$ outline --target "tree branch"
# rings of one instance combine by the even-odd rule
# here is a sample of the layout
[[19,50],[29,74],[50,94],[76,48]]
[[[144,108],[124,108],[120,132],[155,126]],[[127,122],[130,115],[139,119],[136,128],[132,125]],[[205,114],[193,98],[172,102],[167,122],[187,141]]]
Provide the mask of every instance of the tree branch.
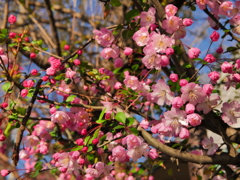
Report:
[[55,20],[51,9],[51,5],[49,0],[45,0],[45,5],[46,3],[47,10],[50,20],[50,24],[53,35],[55,39],[55,42],[57,46],[57,48],[56,48],[58,56],[61,56],[61,49],[59,40],[58,31],[55,24]]

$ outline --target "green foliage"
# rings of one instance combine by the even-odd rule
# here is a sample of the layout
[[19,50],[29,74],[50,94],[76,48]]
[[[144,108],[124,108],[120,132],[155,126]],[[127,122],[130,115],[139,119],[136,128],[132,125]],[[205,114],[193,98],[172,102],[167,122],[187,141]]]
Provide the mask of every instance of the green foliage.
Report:
[[112,6],[117,7],[121,6],[121,2],[118,0],[111,0],[110,3]]
[[127,13],[125,17],[125,20],[128,22],[126,23],[130,23],[131,20],[135,17],[139,15],[140,15],[140,14],[139,10],[135,9],[133,9],[128,12]]
[[116,114],[115,119],[120,122],[124,124],[125,124],[126,120],[126,116],[125,113],[121,112],[120,112]]

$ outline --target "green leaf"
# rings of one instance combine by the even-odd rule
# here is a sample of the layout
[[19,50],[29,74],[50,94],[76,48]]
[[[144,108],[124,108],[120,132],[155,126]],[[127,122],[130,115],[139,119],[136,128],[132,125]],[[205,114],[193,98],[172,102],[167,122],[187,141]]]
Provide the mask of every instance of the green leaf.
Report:
[[121,112],[120,112],[116,114],[115,119],[120,122],[124,124],[125,124],[126,120],[126,116],[125,113]]
[[125,19],[128,23],[135,17],[139,15],[140,15],[140,14],[139,10],[135,9],[132,9],[134,10],[130,10],[129,13],[128,11],[125,17]]
[[78,151],[82,149],[84,147],[82,146],[78,146],[71,148],[70,152],[71,151]]
[[87,145],[89,141],[90,137],[91,136],[87,136],[84,140],[84,144],[86,144]]
[[195,6],[191,6],[190,8],[193,12],[194,10],[195,12],[196,8]]
[[113,128],[114,129],[116,130],[117,129],[123,129],[125,127],[123,125],[119,125]]
[[102,124],[103,123],[107,121],[108,120],[103,119],[101,120],[97,120],[96,123]]
[[132,37],[134,33],[134,31],[132,30],[124,30],[122,34],[122,37],[127,40],[127,39],[132,38]]
[[6,35],[8,34],[8,30],[6,29],[2,29],[1,32]]
[[24,115],[26,114],[26,108],[18,107],[16,108],[18,109],[16,109],[19,114]]
[[26,46],[22,48],[23,50],[27,51],[31,51],[30,47]]
[[202,177],[199,175],[197,175],[197,180],[202,180]]
[[131,117],[130,117],[126,119],[126,126],[131,126],[134,122],[135,119]]
[[233,47],[228,47],[227,50],[228,52],[237,50],[239,48]]
[[110,4],[115,7],[117,7],[121,6],[121,2],[118,0],[111,0]]
[[100,138],[100,142],[102,142],[106,140],[106,135],[105,135]]
[[30,176],[33,177],[37,177],[39,175],[39,171],[38,170],[32,173],[31,174]]
[[106,109],[107,108],[104,108],[101,113],[98,120],[97,121],[103,120],[102,119],[105,113]]
[[66,102],[71,102],[75,99],[76,95],[70,95],[66,100]]
[[139,67],[139,66],[140,65],[136,64],[131,67],[131,68],[133,71],[137,71]]
[[119,33],[121,29],[122,30],[123,29],[123,25],[118,25],[113,32],[113,35],[115,35]]
[[44,163],[40,161],[39,161],[35,164],[34,168],[37,170],[41,170],[43,168],[42,164]]
[[168,171],[168,175],[171,176],[172,176],[173,172],[172,169],[169,169]]
[[88,146],[88,151],[86,152],[91,152],[93,150],[93,146],[91,145]]
[[87,158],[90,162],[94,161],[95,156],[94,155],[94,154],[87,153],[89,154],[87,154]]
[[6,93],[11,86],[11,83],[10,82],[6,82],[2,87],[2,88]]
[[98,138],[100,129],[99,127],[97,130],[96,129],[93,135],[93,139],[94,139]]
[[4,41],[6,37],[6,35],[4,34],[0,34],[0,42],[4,42]]
[[182,66],[182,67],[187,68],[191,68],[192,66],[192,65],[188,63],[184,63]]
[[8,45],[10,47],[17,46],[17,43],[12,43]]
[[139,133],[139,131],[137,129],[132,127],[133,128],[129,128],[131,132],[135,135],[138,135]]
[[236,89],[239,89],[240,88],[240,84],[239,82],[236,86]]

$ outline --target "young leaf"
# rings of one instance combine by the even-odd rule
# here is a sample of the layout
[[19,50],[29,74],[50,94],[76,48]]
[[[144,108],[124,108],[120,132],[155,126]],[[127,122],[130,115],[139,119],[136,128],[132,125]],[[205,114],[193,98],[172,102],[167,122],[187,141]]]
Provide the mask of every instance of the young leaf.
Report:
[[115,119],[120,122],[124,124],[125,124],[126,120],[126,116],[125,113],[121,112],[120,112],[116,114]]
[[121,2],[118,0],[111,0],[110,4],[115,7],[117,7],[121,6]]
[[135,17],[139,15],[140,15],[140,14],[139,10],[135,9],[132,9],[134,10],[130,10],[129,13],[128,11],[125,17],[125,19],[128,23]]

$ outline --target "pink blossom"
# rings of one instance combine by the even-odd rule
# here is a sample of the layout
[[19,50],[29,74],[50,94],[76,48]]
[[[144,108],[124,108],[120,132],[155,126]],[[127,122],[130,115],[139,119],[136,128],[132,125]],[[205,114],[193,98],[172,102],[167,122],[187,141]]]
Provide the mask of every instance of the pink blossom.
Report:
[[183,104],[184,104],[182,99],[179,97],[175,97],[172,102],[172,106],[175,108],[179,108],[183,106]]
[[137,77],[133,76],[127,76],[126,78],[125,76],[124,83],[126,86],[127,87],[133,89],[131,90],[136,90],[137,89],[139,85],[139,81]]
[[76,74],[76,71],[74,71],[70,68],[67,68],[66,77],[72,79],[73,79]]
[[221,46],[217,48],[216,52],[219,54],[223,53],[223,48]]
[[165,52],[167,56],[168,55],[173,55],[174,53],[174,49],[172,48],[167,48]]
[[23,86],[28,88],[33,87],[35,83],[34,82],[33,80],[26,80],[23,82]]
[[[172,47],[175,43],[175,40],[165,35],[161,35],[156,33],[151,36],[152,43],[150,44],[149,45],[149,52],[152,52],[150,51],[155,50],[155,52],[165,53],[165,52],[168,47]],[[144,51],[147,47],[147,46],[144,49]],[[144,52],[145,54],[147,53],[145,52]]]
[[202,145],[204,149],[208,149],[207,154],[207,155],[211,155],[215,154],[216,150],[217,152],[218,146],[218,145],[213,142],[213,138],[211,136],[210,139],[206,137],[204,137],[204,139],[202,141]]
[[167,16],[168,17],[169,17],[173,16],[177,13],[178,9],[177,7],[171,4],[168,4],[165,8],[165,12]]
[[176,74],[172,73],[171,75],[170,73],[169,79],[173,82],[177,82],[178,80],[178,74]]
[[4,134],[0,134],[0,141],[5,141],[6,140],[6,136]]
[[[61,64],[61,61],[62,60],[53,58],[50,60],[49,61],[51,65],[51,68],[57,69],[60,68]],[[49,57],[49,59],[50,59],[50,58]]]
[[185,79],[181,79],[179,82],[179,84],[181,87],[187,85],[188,83],[189,82]]
[[181,128],[181,132],[180,130],[179,136],[181,139],[185,139],[189,138],[190,134],[188,129],[184,128]]
[[52,129],[56,126],[55,125],[54,123],[50,121],[40,120],[39,124],[44,127],[51,130]]
[[19,153],[19,158],[25,160],[30,158],[30,156],[29,151],[25,150],[21,150]]
[[209,84],[204,84],[203,87],[203,91],[208,95],[210,95],[211,94],[213,89],[214,89],[213,85]]
[[34,125],[34,130],[32,134],[33,134],[39,137],[43,140],[46,141],[52,138],[48,131],[47,131],[45,127],[39,124],[35,126]]
[[234,29],[233,27],[232,32],[238,34],[239,36],[240,32],[240,15],[238,15],[234,16],[231,20],[230,18],[229,24],[230,22],[230,25],[234,26]]
[[[207,18],[207,19],[210,25],[213,29],[218,30],[219,28],[219,27],[214,20],[210,17]],[[216,14],[213,16],[218,20],[219,20],[219,16]]]
[[188,124],[187,119],[186,120],[186,115],[185,111],[181,110],[177,109],[179,108],[174,108],[172,107],[170,111],[166,111],[163,115],[164,117],[162,120],[164,124],[164,126],[170,126],[173,130],[174,134],[177,135],[180,133],[181,127],[182,126],[186,126],[187,128]]
[[8,103],[7,102],[3,102],[1,105],[1,107],[5,109],[6,108],[8,107]]
[[192,104],[188,103],[185,108],[185,112],[188,114],[190,114],[194,112],[195,110],[195,106]]
[[41,78],[43,81],[47,81],[49,78],[49,76],[44,76]]
[[59,123],[62,124],[69,120],[70,118],[65,112],[61,111],[56,111],[55,113],[51,115],[51,121],[55,123]]
[[123,145],[127,144],[127,148],[130,149],[132,149],[139,146],[143,143],[143,139],[139,137],[132,134],[129,134],[131,135],[127,135],[124,139],[123,137],[122,142]]
[[216,58],[211,54],[207,54],[205,58],[204,59],[205,62],[212,63],[216,61]]
[[37,75],[38,74],[38,70],[34,69],[32,69],[31,72],[32,75]]
[[96,40],[98,44],[102,45],[104,47],[109,47],[114,40],[114,36],[113,36],[111,31],[105,28],[101,28],[99,32],[99,30],[93,30],[94,35],[94,39]]
[[158,25],[154,23],[155,24],[151,24],[150,26],[150,30],[153,31],[158,27]]
[[220,78],[220,74],[218,72],[214,71],[213,71],[209,73],[208,76],[213,82],[215,82]]
[[12,15],[11,14],[8,18],[8,21],[10,24],[14,24],[15,23],[17,19],[16,16]]
[[210,36],[211,40],[214,42],[218,41],[218,40],[220,36],[220,34],[218,32],[214,31],[213,32]]
[[6,52],[5,51],[1,46],[0,48],[0,55],[2,55]]
[[69,50],[70,49],[70,45],[64,45],[64,50]]
[[75,66],[76,65],[77,66],[81,64],[81,61],[79,59],[75,59],[73,62]]
[[51,76],[55,75],[56,71],[56,69],[52,67],[46,69],[46,74],[50,76]]
[[160,79],[161,80],[158,80],[157,84],[153,86],[153,92],[151,94],[151,99],[159,105],[163,105],[165,103],[168,105],[170,105],[174,97],[174,93],[170,90],[170,87],[166,84],[164,80]]
[[12,32],[10,32],[9,35],[10,38],[12,39],[16,37],[16,33]]
[[136,32],[135,32],[132,38],[136,43],[138,46],[145,46],[148,42],[150,38],[149,37],[149,33],[147,28],[146,27],[142,27]]
[[205,93],[199,85],[192,82],[184,86],[180,89],[182,93],[181,97],[184,102],[184,103],[188,101],[190,103],[194,105],[198,104],[196,103],[201,103],[206,95]]
[[192,48],[188,50],[188,55],[190,59],[194,59],[198,58],[198,57],[201,52],[198,48]]
[[31,60],[32,59],[36,58],[36,54],[35,53],[31,53],[30,56]]
[[198,114],[194,113],[187,115],[187,119],[189,123],[193,126],[197,126],[201,124],[202,117]]
[[222,63],[221,68],[222,72],[225,73],[232,73],[233,71],[233,65],[228,62],[227,63],[226,61]]
[[169,18],[164,20],[162,24],[163,29],[165,29],[168,33],[172,34],[174,32],[179,28],[182,23],[182,20],[178,17],[174,16],[170,16]]
[[40,143],[40,144],[37,145],[37,151],[42,154],[47,154],[49,149],[48,144],[48,143],[42,140]]
[[125,148],[123,148],[123,147],[119,145],[115,147],[112,149],[112,155],[115,161],[124,162],[126,160],[127,156],[127,154]]
[[133,49],[129,47],[125,47],[124,50],[124,54],[127,56],[132,55],[133,51]]
[[149,125],[149,121],[145,119],[141,121],[139,125],[143,128],[146,129],[148,129]]
[[150,149],[149,154],[148,154],[151,159],[154,160],[159,157],[158,153],[156,149]]
[[114,65],[116,68],[120,68],[123,67],[124,63],[122,59],[123,58],[116,58],[114,61]]
[[35,146],[39,143],[39,138],[38,137],[34,135],[29,135],[31,136],[27,136],[23,137],[22,141],[25,147],[29,148],[33,148]]
[[118,82],[116,82],[114,86],[114,89],[118,90],[118,89],[122,88],[122,83]]
[[172,36],[172,38],[177,40],[178,39],[184,38],[186,35],[186,30],[184,26],[180,26],[177,30],[177,31],[174,32]]
[[148,12],[143,11],[142,13],[141,11],[140,18],[140,24],[143,28],[143,26],[149,27],[150,25],[155,23],[155,17],[156,9],[152,7],[151,6],[148,10]]
[[1,171],[1,175],[4,177],[11,173],[11,171],[4,169],[2,170]]
[[207,4],[209,1],[210,0],[196,0],[196,2],[198,6],[201,10],[205,9]]
[[104,59],[107,59],[114,58],[114,59],[118,57],[119,55],[119,49],[117,48],[112,48],[108,47],[110,48],[104,48],[100,54]]
[[149,152],[148,153],[149,147],[146,143],[141,143],[141,145],[139,146],[134,146],[136,147],[129,149],[128,147],[127,154],[128,156],[134,160],[132,161],[137,161],[138,159],[142,157],[143,154],[146,158],[148,156]]
[[161,55],[157,54],[153,53],[155,54],[149,54],[143,57],[142,59],[142,63],[149,69],[153,69],[155,67],[157,69],[161,69],[161,63],[160,65],[161,59]]
[[236,82],[240,82],[240,74],[236,73],[234,73],[232,78],[234,78],[232,79]]
[[237,118],[239,118],[240,116],[240,104],[236,101],[234,101],[230,103],[227,102],[223,103],[223,107],[221,108],[222,112],[222,113],[221,117],[223,121],[229,125],[236,124],[237,122]]
[[219,14],[227,16],[231,15],[229,13],[229,11],[233,9],[233,5],[232,2],[228,1],[224,1],[226,2],[222,2],[222,3],[219,7]]
[[189,153],[199,155],[203,155],[203,151],[201,150],[193,150]]
[[193,22],[193,20],[188,18],[184,18],[183,21],[183,25],[186,26],[191,26]]
[[57,161],[59,164],[59,170],[65,172],[63,171],[70,173],[74,172],[75,175],[79,175],[79,170],[80,168],[77,162],[73,157],[71,153],[67,152],[63,152],[65,153],[59,153],[58,156]]

